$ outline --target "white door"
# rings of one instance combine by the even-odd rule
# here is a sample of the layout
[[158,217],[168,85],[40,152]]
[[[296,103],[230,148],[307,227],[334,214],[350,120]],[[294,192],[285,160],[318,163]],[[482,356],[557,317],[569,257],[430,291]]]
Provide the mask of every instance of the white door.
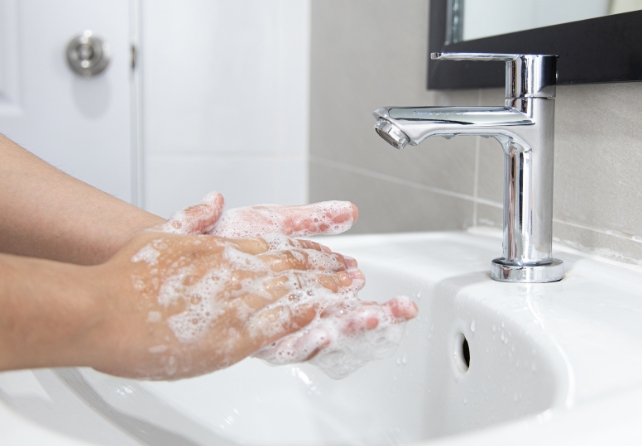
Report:
[[[43,159],[71,175],[126,201],[136,201],[136,159],[133,120],[135,113],[134,106],[130,20],[130,0],[0,0],[0,131]],[[68,65],[66,51],[68,42],[88,29],[109,44],[112,58],[105,70],[99,75],[85,78],[73,72]]]

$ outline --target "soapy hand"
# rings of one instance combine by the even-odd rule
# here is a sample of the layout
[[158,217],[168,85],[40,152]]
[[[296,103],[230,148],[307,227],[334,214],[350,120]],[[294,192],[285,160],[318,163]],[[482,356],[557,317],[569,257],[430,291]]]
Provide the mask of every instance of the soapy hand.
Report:
[[93,359],[90,364],[98,370],[115,375],[149,379],[174,379],[197,375],[229,366],[273,342],[301,329],[317,316],[315,297],[322,296],[340,300],[343,293],[354,293],[364,285],[363,276],[354,262],[313,242],[274,235],[258,238],[232,239],[213,236],[189,236],[148,232],[135,238],[104,265],[95,266],[97,289],[108,290],[105,298],[108,308],[100,324],[92,330]]
[[[363,286],[362,280],[360,286],[344,292],[338,300],[336,294],[316,293],[314,298],[306,297],[307,301],[315,307],[316,317],[307,327],[273,342],[253,355],[276,365],[307,361],[311,360],[333,378],[342,378],[371,360],[385,358],[395,349],[402,337],[404,323],[417,315],[417,306],[407,297],[399,296],[383,304],[358,300],[357,293]],[[317,203],[305,206],[290,206],[268,205],[231,209],[223,214],[224,200],[219,193],[214,192],[207,195],[201,203],[176,213],[167,223],[157,229],[162,231],[183,234],[211,234],[228,237],[254,237],[274,233],[296,236],[323,234],[337,234],[348,230],[358,217],[358,209],[352,203],[334,201]],[[344,258],[351,268],[357,268],[356,259]],[[338,290],[327,286],[334,293]]]
[[166,223],[158,228],[162,232],[193,235],[206,234],[232,238],[257,237],[267,234],[278,233],[294,237],[337,234],[347,231],[358,218],[358,209],[353,203],[342,201],[329,201],[299,206],[265,205],[234,208],[224,212],[224,199],[220,193],[213,192],[204,197],[201,203],[187,208],[174,214]]
[[360,301],[354,293],[341,300],[327,298],[317,303],[317,318],[299,331],[285,336],[252,355],[275,365],[279,365],[309,361],[323,370],[326,374],[335,379],[344,378],[370,361],[388,357],[395,351],[403,336],[404,323],[417,315],[417,305],[406,296],[398,296],[383,304]]

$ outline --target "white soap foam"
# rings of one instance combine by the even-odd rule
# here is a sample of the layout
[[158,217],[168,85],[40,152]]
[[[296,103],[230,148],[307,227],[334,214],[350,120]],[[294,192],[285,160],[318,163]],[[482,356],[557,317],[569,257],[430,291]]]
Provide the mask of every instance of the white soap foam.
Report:
[[151,245],[147,245],[137,252],[131,259],[132,262],[135,263],[144,261],[150,266],[156,265],[158,261],[158,257],[161,253]]
[[225,295],[225,286],[230,277],[229,271],[218,271],[210,272],[191,285],[185,284],[185,279],[193,274],[191,266],[180,268],[177,274],[171,276],[166,279],[160,288],[158,296],[158,303],[166,307],[182,302],[185,308],[182,312],[170,316],[166,321],[178,340],[183,343],[190,343],[201,339],[207,332],[211,323],[223,314],[225,305],[219,298]]

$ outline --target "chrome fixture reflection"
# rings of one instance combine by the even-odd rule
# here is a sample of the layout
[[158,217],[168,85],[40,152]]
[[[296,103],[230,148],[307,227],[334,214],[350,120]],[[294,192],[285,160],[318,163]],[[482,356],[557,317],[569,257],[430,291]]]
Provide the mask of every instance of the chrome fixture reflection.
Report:
[[502,145],[505,154],[504,188],[503,257],[492,260],[491,275],[494,280],[509,282],[550,282],[562,280],[564,273],[563,262],[552,257],[553,150],[555,92],[557,75],[556,68],[557,55],[490,54],[476,53],[432,53],[432,59],[443,60],[506,61],[506,99],[504,107],[386,107],[377,109],[373,114],[377,120],[375,130],[385,140],[397,149],[402,149],[408,144],[415,146],[430,136],[451,137],[461,135],[493,137]]
[[69,66],[76,74],[85,77],[91,77],[99,74],[105,70],[109,64],[111,57],[109,45],[101,39],[95,36],[91,30],[85,30],[82,34],[71,40],[67,47],[66,53]]

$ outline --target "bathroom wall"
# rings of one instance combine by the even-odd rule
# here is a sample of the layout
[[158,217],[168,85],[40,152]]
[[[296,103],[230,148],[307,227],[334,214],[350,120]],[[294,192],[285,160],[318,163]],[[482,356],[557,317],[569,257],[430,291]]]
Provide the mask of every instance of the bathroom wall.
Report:
[[142,32],[140,58],[142,73],[142,144],[144,148],[144,208],[166,217],[176,210],[197,202],[209,191],[217,190],[223,193],[230,207],[261,203],[282,203],[299,204],[307,201],[309,58],[309,0],[304,0],[141,0],[140,23]]
[[[313,0],[311,12],[310,141],[310,200],[345,199],[359,204],[361,215],[353,233],[405,231],[450,230],[486,226],[501,228],[502,218],[503,154],[496,141],[474,137],[434,138],[398,152],[378,137],[373,130],[372,109],[387,105],[503,105],[503,89],[426,91],[428,0],[350,0]],[[554,237],[557,242],[600,255],[632,263],[642,262],[642,83],[560,86],[557,91],[556,109]]]

